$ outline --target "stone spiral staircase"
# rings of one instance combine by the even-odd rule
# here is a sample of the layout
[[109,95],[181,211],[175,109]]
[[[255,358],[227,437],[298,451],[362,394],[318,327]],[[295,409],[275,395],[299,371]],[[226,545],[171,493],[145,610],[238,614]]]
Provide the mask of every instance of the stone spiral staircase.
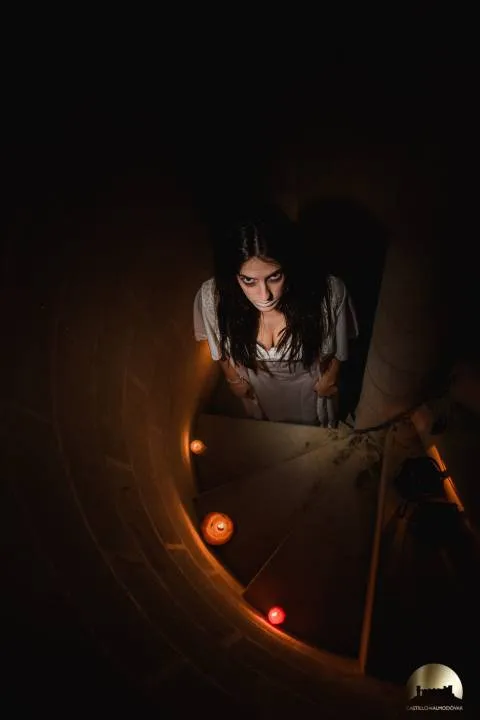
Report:
[[479,566],[471,535],[465,530],[464,515],[445,497],[436,507],[443,507],[442,517],[455,518],[449,523],[437,518],[430,527],[418,523],[418,508],[405,502],[395,489],[394,479],[405,458],[426,455],[425,447],[411,420],[400,421],[388,431],[360,434],[341,422],[337,430],[260,421],[233,416],[232,407],[218,402],[198,417],[192,436],[203,440],[207,450],[194,458],[198,489],[195,501],[199,532],[202,519],[211,512],[227,513],[236,525],[230,542],[209,549],[242,585],[244,600],[264,617],[272,606],[281,606],[287,613],[281,629],[296,639],[345,659],[367,674],[402,685],[420,665],[436,662],[450,666],[466,680],[478,637],[476,576]]

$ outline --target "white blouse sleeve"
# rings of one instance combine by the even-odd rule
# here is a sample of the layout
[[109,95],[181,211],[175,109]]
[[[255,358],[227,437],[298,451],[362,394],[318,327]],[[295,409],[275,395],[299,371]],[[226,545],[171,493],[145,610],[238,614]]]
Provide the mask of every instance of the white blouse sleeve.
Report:
[[220,359],[221,355],[220,350],[220,336],[215,306],[214,289],[214,280],[212,278],[202,284],[195,297],[193,311],[194,336],[197,341],[207,340],[208,342],[212,359],[216,361]]
[[348,341],[359,336],[359,329],[355,309],[352,300],[344,283],[340,278],[332,277],[333,303],[333,310],[335,325],[335,357],[342,362],[348,360]]

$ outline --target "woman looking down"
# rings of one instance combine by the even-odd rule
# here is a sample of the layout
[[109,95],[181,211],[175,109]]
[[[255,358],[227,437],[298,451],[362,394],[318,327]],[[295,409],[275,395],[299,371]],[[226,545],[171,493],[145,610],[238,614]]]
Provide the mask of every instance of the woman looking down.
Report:
[[213,360],[219,361],[232,392],[242,399],[248,415],[254,418],[301,424],[336,426],[336,405],[337,385],[341,364],[348,358],[348,339],[359,334],[353,305],[343,281],[324,272],[311,261],[308,253],[302,245],[296,226],[281,212],[273,208],[265,208],[240,219],[218,237],[214,247],[214,277],[204,282],[196,295],[194,305],[194,327],[196,341],[207,340]]

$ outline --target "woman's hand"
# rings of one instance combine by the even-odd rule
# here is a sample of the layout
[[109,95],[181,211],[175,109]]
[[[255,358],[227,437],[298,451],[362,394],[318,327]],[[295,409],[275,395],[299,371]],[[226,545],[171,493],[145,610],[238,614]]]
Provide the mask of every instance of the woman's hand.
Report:
[[320,375],[314,387],[314,389],[320,397],[332,397],[338,393],[338,387],[337,382],[340,369],[340,362],[337,358],[330,356],[320,359]]
[[321,376],[318,380],[314,386],[314,391],[321,397],[332,397],[338,393],[338,388],[336,384],[332,382],[332,380],[325,376]]
[[239,398],[252,399],[255,397],[253,389],[251,385],[248,381],[244,381],[239,383],[229,383],[229,387],[231,391],[235,396]]

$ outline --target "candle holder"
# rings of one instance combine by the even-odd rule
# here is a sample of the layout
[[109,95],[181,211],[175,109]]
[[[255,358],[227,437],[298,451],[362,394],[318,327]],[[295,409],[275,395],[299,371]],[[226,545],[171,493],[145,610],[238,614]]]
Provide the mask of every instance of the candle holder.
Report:
[[231,518],[226,514],[218,512],[211,512],[204,517],[201,525],[201,529],[205,542],[211,545],[222,545],[229,541],[233,534],[234,528],[234,524]]

